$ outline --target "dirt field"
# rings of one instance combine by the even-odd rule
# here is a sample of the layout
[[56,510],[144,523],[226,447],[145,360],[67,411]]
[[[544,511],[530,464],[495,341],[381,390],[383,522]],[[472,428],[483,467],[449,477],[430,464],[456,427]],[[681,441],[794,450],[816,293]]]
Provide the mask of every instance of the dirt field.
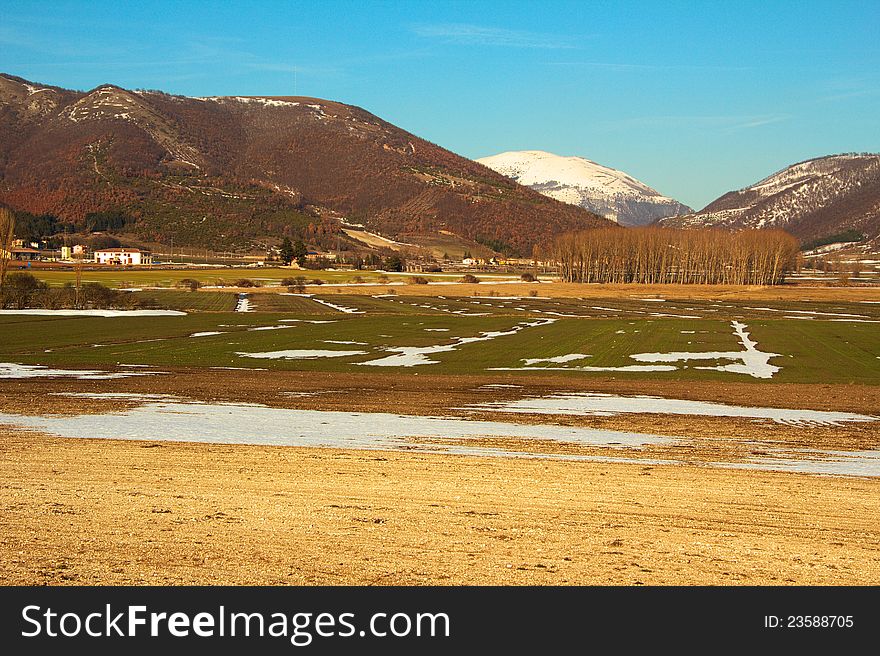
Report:
[[3,457],[0,472],[0,546],[0,581],[12,584],[875,584],[880,574],[880,527],[875,516],[879,481],[677,467],[653,467],[288,448],[68,440],[4,431],[0,436]]
[[[655,297],[679,300],[711,299],[715,300],[856,302],[862,300],[880,300],[880,286],[837,287],[806,285],[799,284],[769,287],[760,286],[696,285],[586,284],[553,282],[533,283],[494,283],[488,281],[475,284],[450,284],[434,283],[426,285],[398,285],[387,287],[374,285],[306,286],[307,293],[324,294],[359,294],[372,295],[389,291],[401,295],[434,296],[442,295],[455,296],[488,295],[491,290],[502,295],[528,296],[531,291],[537,291],[539,295],[557,298],[589,298],[602,299]],[[259,292],[287,292],[287,287],[262,287]],[[235,291],[250,291],[243,289]]]

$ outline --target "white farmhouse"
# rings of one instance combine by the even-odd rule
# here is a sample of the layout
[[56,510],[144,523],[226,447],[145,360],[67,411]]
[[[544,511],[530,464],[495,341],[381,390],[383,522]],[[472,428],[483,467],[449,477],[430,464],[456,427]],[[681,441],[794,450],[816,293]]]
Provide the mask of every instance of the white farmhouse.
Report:
[[141,265],[152,264],[152,255],[139,249],[120,248],[96,250],[94,253],[94,261],[99,264],[122,265]]

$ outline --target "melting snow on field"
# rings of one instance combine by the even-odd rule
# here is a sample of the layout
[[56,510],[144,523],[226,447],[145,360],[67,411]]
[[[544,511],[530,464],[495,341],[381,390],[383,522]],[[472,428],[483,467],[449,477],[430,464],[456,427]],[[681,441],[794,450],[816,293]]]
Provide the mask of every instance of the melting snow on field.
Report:
[[351,314],[363,314],[364,312],[357,309],[334,304],[330,302],[313,297],[312,300],[316,302],[336,310],[340,312]]
[[112,310],[108,309],[104,310],[96,309],[60,309],[56,310],[35,308],[37,309],[6,309],[0,310],[0,315],[66,316],[112,317],[177,316],[185,316],[187,312],[172,310]]
[[591,366],[569,367],[530,366],[514,367],[497,367],[488,369],[494,371],[563,371],[596,373],[601,372],[641,373],[652,372],[662,372],[675,371],[677,367],[670,365],[623,365],[621,366]]
[[536,358],[522,359],[526,366],[530,366],[535,364],[544,362],[548,363],[561,364],[573,361],[581,360],[593,356],[579,353],[573,353],[564,355],[545,358]]
[[[674,438],[627,432],[586,428],[515,424],[442,417],[411,416],[386,413],[369,413],[272,408],[256,404],[213,404],[157,400],[136,408],[114,413],[40,417],[0,413],[0,424],[10,424],[32,428],[60,436],[116,439],[167,440],[197,442],[355,448],[413,448],[412,437],[452,440],[464,438],[505,437],[542,439],[571,442],[592,446],[629,447],[672,442]],[[479,454],[483,450],[462,446],[456,449],[444,448],[438,450]],[[425,444],[421,450],[437,450]],[[504,453],[495,449],[487,449],[491,453]]]
[[438,360],[433,360],[429,356],[438,353],[454,351],[463,345],[473,343],[493,340],[499,337],[514,335],[526,328],[548,325],[554,322],[554,319],[542,319],[532,322],[521,323],[506,331],[494,331],[484,332],[474,337],[457,337],[453,343],[420,347],[403,346],[399,347],[388,347],[386,351],[396,354],[377,359],[358,363],[359,365],[372,366],[394,367],[398,366],[407,367],[440,363]]
[[756,348],[757,343],[749,338],[749,334],[746,330],[747,325],[734,320],[731,324],[743,347],[743,351],[715,352],[682,352],[660,353],[644,353],[634,354],[629,357],[640,362],[676,362],[696,360],[737,360],[741,362],[731,364],[708,367],[695,367],[699,369],[703,369],[745,374],[757,378],[772,378],[773,374],[779,371],[780,367],[769,364],[769,360],[780,354],[762,352]]
[[[746,325],[734,320],[731,325],[739,338],[744,350],[724,352],[682,352],[660,353],[640,353],[629,356],[636,361],[648,363],[670,363],[694,360],[727,360],[740,361],[729,364],[716,366],[696,367],[698,369],[707,369],[745,374],[758,378],[771,378],[781,367],[768,364],[770,359],[779,354],[762,352],[756,348],[757,343],[749,338]],[[522,358],[524,365],[517,367],[496,367],[489,370],[504,371],[561,371],[586,372],[666,372],[679,370],[677,366],[670,364],[653,364],[610,366],[534,366],[542,363],[553,364],[562,364],[590,357],[585,354],[569,354],[546,358]]]
[[165,372],[112,372],[97,370],[74,370],[52,369],[42,365],[30,365],[11,363],[0,363],[0,378],[24,379],[42,377],[71,377],[86,380],[104,380],[137,376],[151,375]]
[[290,349],[288,350],[283,350],[264,352],[237,352],[237,355],[250,358],[269,359],[313,359],[343,357],[359,355],[364,355],[368,351],[356,350],[334,350],[312,349]]
[[761,407],[748,407],[709,402],[665,398],[649,396],[621,396],[598,393],[573,393],[478,404],[465,409],[493,410],[508,413],[610,416],[620,414],[664,414],[769,419],[778,423],[793,425],[839,425],[843,422],[866,422],[879,421],[880,417],[843,412]]
[[793,310],[779,309],[764,307],[744,307],[743,309],[749,310],[773,312],[784,312],[788,314],[797,314],[822,316],[845,317],[868,319],[869,317],[865,315],[846,313],[825,312],[812,310]]
[[[384,450],[401,450],[477,456],[495,456],[584,460],[638,464],[676,464],[671,460],[557,453],[534,453],[491,447],[491,438],[552,441],[613,450],[680,443],[681,438],[602,429],[470,420],[461,418],[275,408],[257,404],[188,402],[142,395],[145,405],[111,413],[70,416],[34,416],[0,413],[0,425],[10,425],[33,429],[61,437],[139,440],[169,440],[187,442],[297,446]],[[804,460],[768,458],[749,462],[711,463],[717,466],[791,470],[817,474],[880,476],[880,451],[847,452],[803,450]],[[137,395],[98,395],[94,398],[119,398],[137,400]],[[487,445],[471,445],[460,441],[469,439],[490,440]]]
[[201,332],[197,332],[188,336],[194,338],[210,336],[218,335],[226,333],[224,331],[205,331]]

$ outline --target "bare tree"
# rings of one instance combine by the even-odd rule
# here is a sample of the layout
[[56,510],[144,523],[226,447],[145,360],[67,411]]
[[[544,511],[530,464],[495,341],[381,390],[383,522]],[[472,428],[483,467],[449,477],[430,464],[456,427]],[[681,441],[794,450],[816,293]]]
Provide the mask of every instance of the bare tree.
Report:
[[11,250],[14,239],[14,216],[11,210],[7,208],[0,208],[0,291],[2,291],[4,286],[9,263],[12,256]]
[[75,289],[74,304],[74,309],[81,309],[80,305],[82,281],[82,272],[84,260],[84,254],[82,253],[74,254]]
[[565,234],[556,238],[548,249],[548,257],[557,262],[563,280],[570,282],[629,283],[657,284],[662,283],[703,284],[771,285],[784,283],[785,275],[795,267],[798,250],[797,240],[783,231],[767,230],[747,230],[735,233],[719,230],[678,230],[666,228],[646,227],[623,230],[603,228]]

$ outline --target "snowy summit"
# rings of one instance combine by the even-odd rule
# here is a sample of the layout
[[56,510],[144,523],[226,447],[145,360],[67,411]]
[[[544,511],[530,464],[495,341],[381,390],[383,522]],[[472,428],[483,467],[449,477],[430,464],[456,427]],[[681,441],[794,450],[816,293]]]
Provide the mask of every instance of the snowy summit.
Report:
[[624,172],[601,165],[585,158],[573,156],[566,157],[543,151],[513,151],[475,160],[480,163],[510,178],[543,194],[569,204],[578,205],[623,225],[645,225],[657,219],[693,212],[690,208],[671,198],[665,196]]

